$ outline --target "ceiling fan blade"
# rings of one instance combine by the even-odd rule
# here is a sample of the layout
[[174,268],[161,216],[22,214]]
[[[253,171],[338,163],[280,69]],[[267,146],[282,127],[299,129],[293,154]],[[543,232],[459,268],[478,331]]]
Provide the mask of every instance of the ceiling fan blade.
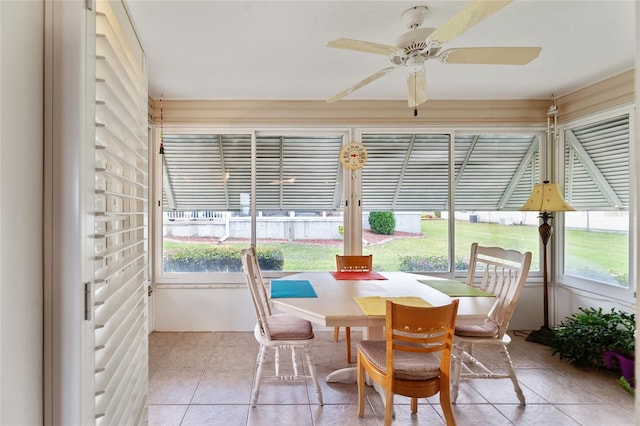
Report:
[[427,100],[426,81],[426,72],[425,67],[421,69],[410,73],[407,78],[407,82],[408,104],[409,107],[416,107],[423,103]]
[[342,91],[336,95],[326,100],[327,103],[332,103],[337,101],[359,89],[368,84],[382,77],[387,74],[396,69],[396,67],[392,66],[382,69],[375,73],[364,79],[352,86]]
[[511,2],[513,0],[475,0],[468,5],[438,28],[428,38],[439,43],[444,43],[448,42],[464,32],[489,16],[493,14]]
[[343,38],[337,39],[327,43],[327,47],[346,49],[378,54],[385,55],[391,55],[399,49],[397,47],[376,43],[359,40]]
[[525,65],[537,58],[541,50],[541,47],[474,47],[472,48],[455,48],[446,50],[440,54],[440,58],[444,63],[457,64],[488,64],[511,65]]

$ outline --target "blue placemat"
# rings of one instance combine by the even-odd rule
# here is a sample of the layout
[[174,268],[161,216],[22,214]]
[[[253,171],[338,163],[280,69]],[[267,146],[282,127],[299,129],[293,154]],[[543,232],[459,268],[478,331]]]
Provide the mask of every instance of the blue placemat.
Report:
[[313,298],[318,296],[308,280],[271,280],[271,298]]

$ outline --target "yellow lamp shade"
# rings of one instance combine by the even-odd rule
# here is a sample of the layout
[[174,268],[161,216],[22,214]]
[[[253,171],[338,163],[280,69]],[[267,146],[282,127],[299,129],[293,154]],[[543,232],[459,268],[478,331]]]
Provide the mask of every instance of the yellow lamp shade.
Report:
[[519,209],[523,211],[554,212],[567,211],[576,211],[564,199],[560,192],[558,184],[545,182],[543,183],[534,185],[533,191],[524,205]]

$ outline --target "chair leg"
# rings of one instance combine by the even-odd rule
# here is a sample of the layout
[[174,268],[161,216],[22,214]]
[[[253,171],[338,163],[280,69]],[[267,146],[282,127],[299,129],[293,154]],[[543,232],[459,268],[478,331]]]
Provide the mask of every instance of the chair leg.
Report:
[[389,426],[391,425],[391,421],[393,414],[393,399],[394,395],[392,391],[392,389],[385,389],[385,409],[384,426]]
[[459,384],[462,367],[462,360],[464,349],[461,345],[454,345],[453,349],[452,364],[452,375],[451,400],[454,405],[457,400],[459,389]]
[[416,397],[412,397],[411,400],[411,412],[412,414],[416,414],[418,409],[418,400]]
[[350,327],[345,327],[346,345],[347,362],[351,364],[351,338]]
[[521,406],[525,406],[526,404],[525,397],[517,379],[516,373],[512,363],[512,361],[509,353],[507,347],[503,345],[501,351],[504,357],[505,361],[505,365],[509,374],[509,376],[512,382],[517,396]]
[[334,327],[334,341],[337,342],[339,338],[339,332],[340,328],[338,327]]
[[357,413],[358,417],[362,417],[364,414],[365,386],[365,372],[364,368],[361,364],[361,361],[359,353],[357,355],[357,378],[358,400]]
[[315,388],[318,401],[321,406],[323,405],[322,391],[318,381],[316,368],[312,358],[311,352],[309,347],[305,345],[304,352],[307,363],[312,379]]
[[443,412],[447,426],[455,426],[455,419],[452,407],[451,390],[448,383],[444,383],[441,379],[440,386],[440,402],[441,408]]
[[267,347],[261,344],[260,348],[258,358],[257,368],[254,381],[254,387],[252,393],[251,404],[254,408],[256,406],[259,395],[261,379],[262,377],[262,372],[265,358],[267,350]]
[[298,375],[298,367],[295,349],[296,348],[292,346],[290,349],[291,351],[291,355],[292,365],[294,373],[294,377],[297,377]]

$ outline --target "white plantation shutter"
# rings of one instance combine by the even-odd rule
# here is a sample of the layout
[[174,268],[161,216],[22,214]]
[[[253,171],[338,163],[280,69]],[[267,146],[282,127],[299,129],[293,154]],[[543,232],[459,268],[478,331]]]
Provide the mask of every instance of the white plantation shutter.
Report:
[[95,232],[93,236],[95,249],[94,307],[95,337],[95,423],[99,425],[133,425],[146,423],[146,400],[148,381],[148,353],[147,308],[148,264],[147,217],[148,179],[147,94],[146,59],[123,3],[118,1],[96,1],[96,113],[95,168]]

